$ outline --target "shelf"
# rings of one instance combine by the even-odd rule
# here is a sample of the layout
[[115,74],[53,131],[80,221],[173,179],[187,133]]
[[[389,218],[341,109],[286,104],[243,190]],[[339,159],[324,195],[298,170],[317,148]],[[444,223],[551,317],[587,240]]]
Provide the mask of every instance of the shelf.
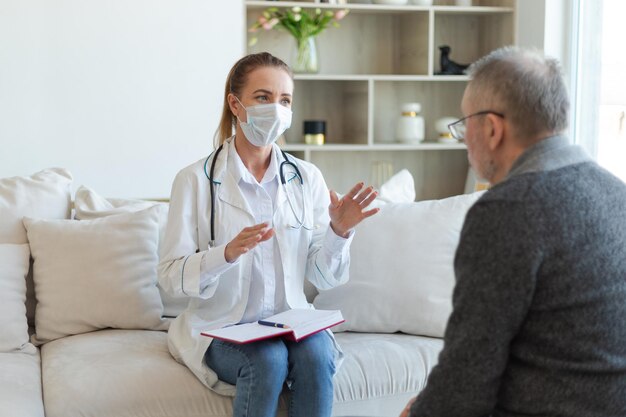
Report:
[[[313,75],[295,75],[298,80],[429,81],[468,81],[467,76],[454,76],[434,75],[439,69],[440,52],[437,47],[448,44],[452,49],[450,57],[456,62],[469,64],[492,50],[504,45],[516,44],[512,29],[514,25],[514,8],[478,6],[466,7],[444,6],[432,6],[422,10],[423,6],[394,6],[404,13],[391,13],[387,7],[385,13],[354,13],[342,20],[339,28],[330,28],[316,37],[321,72]],[[258,36],[257,44],[249,48],[249,52],[268,51],[288,62],[294,58],[295,42],[285,30],[270,30],[247,36]],[[247,27],[259,17],[260,10],[247,10]],[[382,6],[355,4],[349,8],[360,6],[377,9]],[[336,5],[316,4],[322,7],[336,7]],[[299,3],[283,2],[281,6]]]
[[433,59],[433,73],[439,70],[438,56],[440,56],[438,46],[448,44],[451,48],[450,59],[463,64],[470,64],[491,51],[505,45],[515,44],[514,34],[511,29],[514,25],[514,14],[496,15],[492,14],[448,13],[437,13],[434,17],[434,31],[433,35],[434,41],[433,45],[436,58]]
[[[427,10],[409,13],[384,13],[380,14],[364,13],[352,13],[340,22],[340,27],[327,29],[315,38],[320,65],[320,73],[332,76],[349,75],[348,79],[356,75],[363,76],[362,80],[368,80],[370,75],[398,76],[429,76],[429,33],[431,16]],[[295,49],[295,40],[285,30],[268,30],[247,37],[256,36],[258,42],[247,49],[251,53],[267,51],[287,61],[292,61]],[[258,18],[260,11],[247,10],[247,28]],[[323,79],[320,75],[316,75],[317,79]]]
[[396,123],[402,111],[402,103],[417,102],[421,104],[421,110],[420,115],[425,119],[425,138],[435,138],[439,136],[435,128],[435,121],[446,116],[457,119],[461,117],[460,107],[466,84],[457,82],[456,83],[446,82],[441,79],[446,77],[441,76],[436,78],[437,82],[417,83],[410,82],[384,81],[374,83],[373,88],[374,103],[372,116],[373,120],[373,132],[374,144],[377,138],[380,143],[384,138],[390,140],[395,139]]
[[348,9],[352,12],[383,13],[387,14],[391,13],[416,12],[422,12],[432,10],[437,13],[456,14],[481,14],[510,13],[514,12],[514,8],[508,7],[476,6],[467,7],[451,6],[434,6],[400,5],[352,4],[337,5],[324,3],[292,2],[258,1],[247,1],[246,5],[249,10],[262,10],[269,7],[289,8],[294,7],[300,7],[304,9],[310,9],[335,10]]
[[470,77],[463,75],[387,75],[380,75],[370,74],[372,75],[358,74],[353,75],[345,74],[294,74],[295,80],[312,81],[388,81],[434,81],[467,82]]
[[368,121],[368,105],[369,87],[367,81],[359,80],[326,80],[322,82],[314,82],[303,80],[296,80],[294,90],[293,112],[292,127],[284,134],[288,143],[302,143],[304,135],[303,125],[305,120],[326,120],[326,134],[327,142],[333,142],[333,138],[340,138],[342,143],[353,144],[366,144],[368,135],[367,129]]
[[465,15],[472,14],[500,14],[513,13],[516,9],[509,7],[500,7],[478,6],[465,7],[453,6],[433,6],[432,9],[436,14],[461,14]]
[[369,184],[380,185],[377,167],[383,164],[391,167],[391,174],[406,168],[413,176],[416,195],[418,200],[442,198],[463,193],[468,167],[467,155],[465,150],[430,150],[423,152],[419,149],[408,151],[389,151],[381,150],[373,151],[369,150],[349,152],[302,152],[309,155],[307,159],[318,167],[324,175],[328,187],[344,193],[359,181],[364,181]]
[[[248,28],[267,7],[289,8],[298,7],[308,11],[319,9],[329,11],[349,9],[351,13],[340,22],[340,27],[327,30],[315,37],[320,66],[318,74],[295,74],[292,127],[285,133],[284,150],[317,166],[322,172],[329,188],[346,191],[357,181],[377,182],[376,167],[383,163],[395,172],[406,168],[414,178],[417,200],[449,197],[463,192],[468,168],[467,148],[464,143],[438,143],[437,120],[446,117],[457,119],[462,117],[460,106],[469,77],[465,75],[435,75],[440,69],[440,45],[451,46],[450,58],[456,62],[470,64],[496,48],[515,43],[515,17],[518,0],[473,0],[474,6],[466,7],[454,6],[455,0],[435,0],[433,6],[401,5],[395,6],[357,3],[343,4],[322,4],[320,0],[300,1],[268,1],[250,0],[245,2]],[[427,142],[407,144],[396,141],[397,125],[404,103],[420,102]],[[248,47],[248,53],[267,51],[289,62],[294,60],[295,41],[285,30],[271,30],[246,36],[258,36],[258,42]],[[322,120],[326,122],[326,143],[322,145],[308,145],[304,143],[303,125],[305,120]]]
[[362,145],[336,144],[315,145],[299,144],[293,144],[287,143],[280,148],[288,152],[303,152],[307,151],[318,152],[343,152],[366,151],[426,151],[433,150],[437,151],[446,150],[465,150],[466,146],[462,143],[454,144],[449,144],[434,142],[427,142],[413,145],[405,144],[388,144]]

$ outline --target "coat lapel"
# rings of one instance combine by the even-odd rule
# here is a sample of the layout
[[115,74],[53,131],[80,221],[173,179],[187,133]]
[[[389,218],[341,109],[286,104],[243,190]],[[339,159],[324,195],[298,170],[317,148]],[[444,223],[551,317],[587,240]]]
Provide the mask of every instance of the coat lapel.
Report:
[[218,157],[216,164],[214,183],[217,184],[217,196],[223,203],[228,204],[241,210],[248,214],[254,220],[254,215],[240,188],[235,179],[230,173],[227,168],[228,154],[231,152],[235,151],[231,140],[224,142],[224,146]]

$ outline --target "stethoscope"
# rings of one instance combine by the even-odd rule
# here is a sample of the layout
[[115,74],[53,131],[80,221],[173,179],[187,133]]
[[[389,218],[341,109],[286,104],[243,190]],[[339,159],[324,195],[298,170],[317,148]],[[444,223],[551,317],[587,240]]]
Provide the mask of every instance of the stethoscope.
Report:
[[[290,228],[295,229],[303,228],[307,230],[314,230],[315,227],[304,226],[306,211],[304,200],[304,184],[303,177],[296,163],[290,161],[286,153],[281,149],[280,151],[284,159],[279,168],[279,173],[281,184],[284,189],[289,206],[296,221],[296,225],[289,225]],[[213,180],[215,167],[218,156],[223,148],[223,143],[211,154],[206,159],[204,165],[204,172],[210,184],[210,199],[211,203],[210,224],[210,237],[209,246],[214,248],[215,244],[215,184],[221,184]],[[290,182],[295,179],[299,180],[302,199],[302,206],[300,216],[297,215],[296,210],[286,186],[287,182]],[[291,169],[292,177],[286,180],[285,171],[286,168]],[[207,172],[208,160],[213,156],[209,172]]]

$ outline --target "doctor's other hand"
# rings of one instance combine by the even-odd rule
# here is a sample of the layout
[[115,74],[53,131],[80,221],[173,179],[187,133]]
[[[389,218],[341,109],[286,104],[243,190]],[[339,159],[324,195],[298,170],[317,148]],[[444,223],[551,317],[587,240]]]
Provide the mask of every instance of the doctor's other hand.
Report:
[[378,208],[366,210],[369,205],[373,202],[377,195],[372,186],[363,189],[364,185],[361,181],[353,187],[349,192],[340,199],[334,191],[330,190],[330,200],[329,213],[331,221],[330,225],[333,230],[338,236],[347,237],[353,228],[364,219],[378,213]]
[[399,417],[409,417],[410,415],[410,409],[412,405],[416,400],[417,397],[415,397],[411,399],[402,411],[402,412]]
[[233,240],[226,245],[224,252],[225,260],[229,263],[233,263],[242,255],[246,253],[255,247],[261,242],[268,240],[274,236],[274,229],[269,227],[268,223],[262,223],[256,225],[244,228]]

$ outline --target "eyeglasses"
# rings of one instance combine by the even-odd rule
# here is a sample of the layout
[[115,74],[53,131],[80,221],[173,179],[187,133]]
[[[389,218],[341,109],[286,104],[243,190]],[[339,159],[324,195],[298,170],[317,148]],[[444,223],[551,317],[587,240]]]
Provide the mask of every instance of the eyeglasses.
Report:
[[466,120],[472,117],[476,116],[489,114],[493,114],[499,117],[504,118],[505,116],[501,113],[489,110],[485,110],[471,114],[452,123],[448,125],[449,130],[454,138],[461,141],[465,139],[466,127]]

